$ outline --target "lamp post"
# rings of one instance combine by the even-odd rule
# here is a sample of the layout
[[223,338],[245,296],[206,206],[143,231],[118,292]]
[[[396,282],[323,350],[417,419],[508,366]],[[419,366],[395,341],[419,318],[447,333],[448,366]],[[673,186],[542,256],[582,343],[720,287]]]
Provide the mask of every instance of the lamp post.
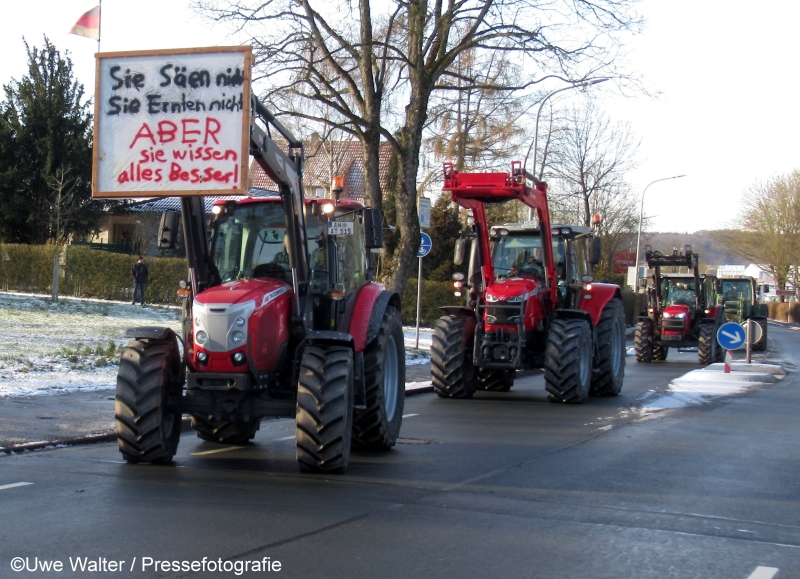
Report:
[[[530,156],[531,150],[533,150],[533,156],[532,163],[534,174],[536,167],[536,160],[538,148],[538,131],[540,116],[545,102],[555,95],[561,92],[577,88],[583,88],[601,83],[610,79],[604,78],[571,85],[554,91],[546,95],[539,104],[535,122],[535,132],[534,139],[528,149],[523,164],[523,172],[526,171],[528,157]],[[529,219],[533,220],[533,210],[531,207],[530,212]]]
[[648,188],[655,183],[663,181],[685,177],[687,175],[678,175],[665,178],[658,179],[651,182],[644,189],[642,196],[640,214],[637,242],[635,265],[636,269],[636,285],[635,292],[639,294],[639,289],[638,285],[639,275],[640,245],[642,231],[643,213],[643,207],[645,195]]

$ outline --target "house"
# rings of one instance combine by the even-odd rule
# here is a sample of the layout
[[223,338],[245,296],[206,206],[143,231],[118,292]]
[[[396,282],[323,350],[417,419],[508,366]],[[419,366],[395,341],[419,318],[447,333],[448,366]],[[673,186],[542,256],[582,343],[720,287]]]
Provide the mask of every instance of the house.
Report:
[[[305,147],[306,159],[303,178],[304,193],[306,197],[331,198],[330,186],[334,176],[343,176],[345,183],[345,189],[342,197],[365,203],[365,175],[361,141],[323,141],[315,133]],[[390,143],[382,142],[379,154],[379,180],[382,191],[387,191],[387,180],[392,150]],[[250,182],[252,187],[276,191],[276,185],[264,172],[262,168],[253,160],[250,166]]]

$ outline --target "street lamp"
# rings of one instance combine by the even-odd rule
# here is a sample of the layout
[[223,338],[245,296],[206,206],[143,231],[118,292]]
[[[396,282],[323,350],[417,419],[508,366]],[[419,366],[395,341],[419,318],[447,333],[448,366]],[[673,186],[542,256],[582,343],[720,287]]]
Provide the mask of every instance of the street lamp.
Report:
[[[603,79],[597,79],[576,84],[571,85],[554,91],[548,94],[540,101],[536,116],[535,127],[535,133],[534,138],[526,154],[523,164],[523,174],[526,170],[528,157],[533,149],[533,156],[532,163],[534,174],[536,167],[536,160],[538,148],[538,131],[540,116],[545,102],[553,96],[561,92],[577,88],[583,88],[601,83],[610,79],[605,78]],[[534,216],[534,211],[531,207],[529,219],[533,220]]]
[[636,271],[636,283],[635,292],[639,293],[638,283],[639,277],[640,244],[642,231],[643,213],[643,207],[645,195],[648,188],[655,183],[663,181],[685,177],[687,175],[679,175],[658,179],[651,182],[644,189],[642,196],[637,241],[637,246],[635,263]]

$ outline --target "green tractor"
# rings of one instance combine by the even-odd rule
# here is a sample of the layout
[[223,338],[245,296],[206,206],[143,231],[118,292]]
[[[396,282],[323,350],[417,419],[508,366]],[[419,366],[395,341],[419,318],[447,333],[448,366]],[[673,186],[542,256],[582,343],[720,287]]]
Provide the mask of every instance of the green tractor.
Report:
[[767,342],[767,304],[758,302],[758,297],[761,289],[754,278],[747,276],[724,276],[719,279],[718,301],[724,308],[724,312],[727,320],[741,324],[746,320],[751,319],[761,326],[762,333],[761,338],[753,346],[754,350],[766,350]]

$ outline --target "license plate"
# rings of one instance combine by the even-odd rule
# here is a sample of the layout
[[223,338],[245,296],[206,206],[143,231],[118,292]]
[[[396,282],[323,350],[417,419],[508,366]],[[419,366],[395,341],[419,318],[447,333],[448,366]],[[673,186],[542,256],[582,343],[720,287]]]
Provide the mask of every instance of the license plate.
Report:
[[661,340],[664,341],[669,341],[667,340],[676,341],[681,341],[684,337],[680,335],[665,335],[661,334]]
[[354,231],[353,226],[353,222],[332,222],[328,222],[328,231],[329,235],[352,235]]

